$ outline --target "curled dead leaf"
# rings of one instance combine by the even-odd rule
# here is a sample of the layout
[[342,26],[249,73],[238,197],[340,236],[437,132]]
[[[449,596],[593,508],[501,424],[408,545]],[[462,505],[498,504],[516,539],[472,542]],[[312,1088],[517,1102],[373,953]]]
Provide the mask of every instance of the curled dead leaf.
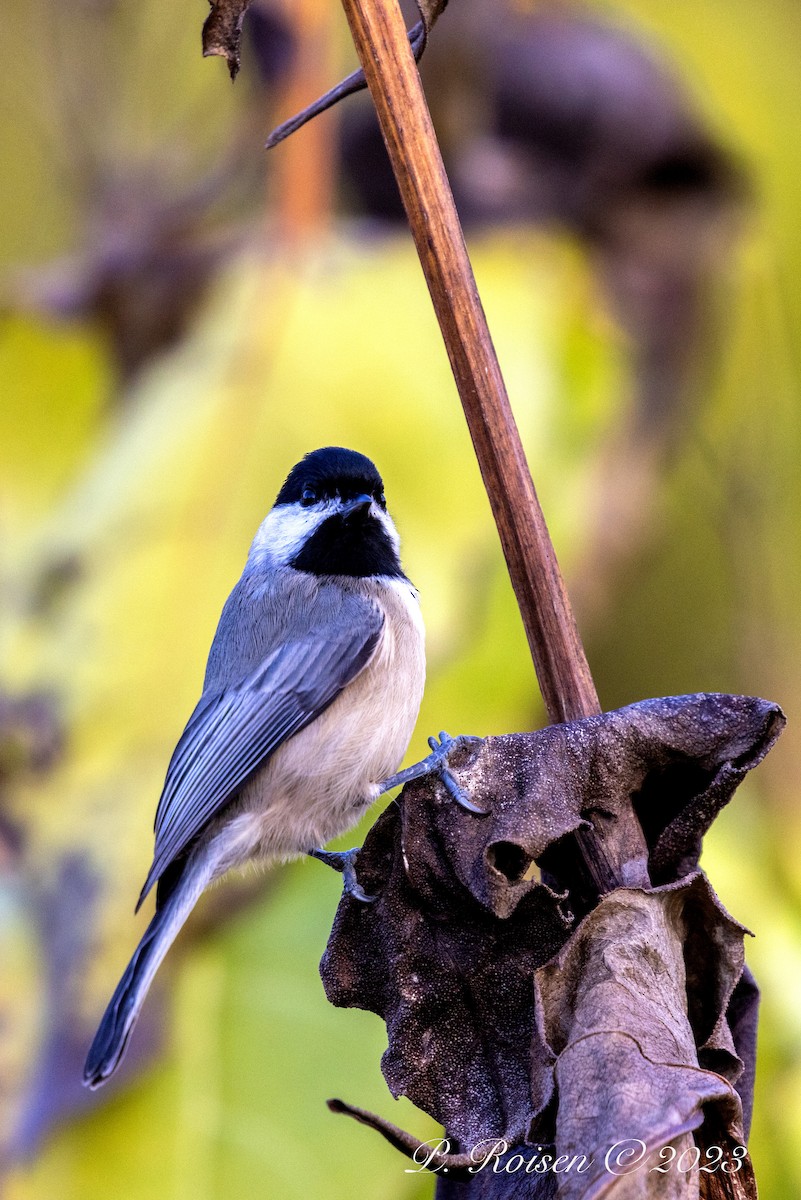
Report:
[[232,81],[236,78],[240,65],[241,33],[245,14],[252,0],[210,0],[211,10],[204,23],[202,31],[203,57],[218,56],[226,59]]
[[[642,702],[611,713],[538,731],[473,741],[450,764],[482,816],[460,809],[436,781],[418,781],[381,815],[366,839],[358,864],[360,883],[378,899],[370,906],[343,896],[320,971],[331,1003],[373,1010],[385,1019],[389,1043],[381,1065],[392,1094],[404,1094],[442,1124],[456,1154],[497,1139],[510,1148],[554,1142],[558,1154],[585,1155],[602,1166],[595,1173],[537,1182],[526,1176],[527,1194],[569,1200],[699,1194],[697,1170],[667,1182],[658,1172],[635,1185],[605,1170],[602,1154],[623,1135],[642,1141],[649,1155],[668,1145],[678,1152],[704,1150],[712,1136],[729,1154],[745,1140],[752,1090],[756,989],[744,966],[742,928],[723,910],[698,865],[702,837],[741,779],[765,755],[784,725],[779,707],[755,698],[703,694]],[[655,888],[625,888],[591,900],[576,862],[576,834],[588,821],[614,823],[634,810],[643,824]],[[509,1177],[488,1169],[470,1181],[471,1197],[516,1195]],[[754,1195],[749,1165],[720,1183],[731,1197]],[[358,1117],[379,1128],[380,1118]]]
[[[674,1162],[715,1161],[694,1155],[691,1133],[703,1126],[712,1105],[717,1109],[713,1125],[731,1147],[745,1143],[741,1103],[734,1086],[743,1071],[726,1018],[729,1002],[743,970],[743,929],[723,910],[706,878],[698,871],[690,879],[648,892],[622,889],[605,898],[583,922],[556,958],[537,972],[539,1052],[535,1050],[534,1063],[552,1061],[557,1098],[556,1141],[561,1154],[589,1157],[593,1164],[589,1174],[566,1173],[559,1186],[559,1200],[600,1200],[601,1196],[698,1197],[698,1175],[691,1170],[676,1170]],[[717,1069],[704,1068],[711,1060]]]

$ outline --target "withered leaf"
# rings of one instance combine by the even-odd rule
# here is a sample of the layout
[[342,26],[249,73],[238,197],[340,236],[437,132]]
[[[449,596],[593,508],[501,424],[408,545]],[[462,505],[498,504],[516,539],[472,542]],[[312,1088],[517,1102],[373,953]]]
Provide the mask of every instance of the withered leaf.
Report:
[[[270,149],[291,135],[313,118],[330,108],[343,98],[365,89],[367,85],[363,70],[360,68],[303,110],[274,129],[267,139],[266,148]],[[447,6],[448,0],[416,0],[421,19],[408,32],[409,41],[416,61],[419,62],[425,50],[429,35],[438,18]]]
[[211,10],[203,26],[202,33],[203,56],[220,56],[226,58],[231,79],[235,79],[240,67],[241,32],[245,14],[252,0],[210,0]]
[[[534,1062],[555,1059],[554,1073],[559,1098],[555,1138],[561,1154],[591,1157],[594,1168],[586,1175],[566,1173],[560,1180],[558,1195],[565,1200],[594,1200],[601,1195],[680,1198],[698,1195],[697,1175],[674,1167],[686,1150],[686,1163],[693,1163],[691,1131],[702,1126],[710,1103],[719,1107],[715,1128],[725,1127],[728,1143],[739,1146],[744,1140],[740,1100],[733,1085],[742,1070],[726,1020],[727,1006],[743,969],[743,929],[723,911],[706,879],[699,871],[685,881],[648,892],[622,889],[602,899],[551,963],[537,971],[539,1036],[545,1053],[535,1051]],[[699,1060],[714,1061],[716,1071],[699,1066]],[[676,1151],[661,1155],[657,1152],[669,1145]]]
[[[341,903],[321,970],[328,998],[337,1005],[361,1007],[380,1013],[387,1022],[389,1045],[381,1065],[392,1094],[404,1094],[447,1126],[451,1136],[471,1147],[483,1136],[525,1136],[530,1105],[529,1048],[520,1041],[519,1030],[533,1028],[533,972],[562,945],[567,929],[558,898],[546,887],[530,882],[511,919],[501,923],[454,878],[438,898],[432,895],[437,854],[447,853],[438,838],[452,818],[453,801],[434,798],[443,809],[428,862],[417,856],[418,843],[407,846],[408,822],[432,823],[425,811],[427,788],[413,789],[422,804],[388,808],[371,831],[360,860],[359,878],[366,889],[381,885],[381,897],[372,905]],[[421,892],[409,879],[404,862],[414,863]]]
[[[436,780],[410,784],[371,829],[357,863],[360,883],[379,898],[370,906],[343,896],[320,971],[330,1001],[371,1010],[385,1018],[389,1044],[381,1065],[393,1095],[404,1094],[442,1123],[457,1153],[498,1137],[512,1146],[556,1140],[560,1154],[594,1152],[610,1134],[613,1116],[652,1147],[687,1137],[704,1122],[713,1123],[728,1146],[745,1135],[738,1084],[747,1110],[751,1100],[753,1039],[756,992],[743,969],[742,929],[723,911],[697,865],[702,836],[741,780],[771,747],[784,723],[779,707],[757,698],[702,694],[642,702],[611,713],[526,734],[473,740],[455,756],[450,765],[482,816],[459,809]],[[633,805],[641,819],[657,888],[617,890],[587,911],[559,888],[572,881],[566,866],[576,831],[590,820],[612,823]],[[494,1195],[486,1171],[469,1185],[476,1196]],[[575,1200],[602,1192],[575,1191],[560,1182],[561,1194]],[[614,1185],[619,1200],[626,1186],[607,1174],[597,1187]]]

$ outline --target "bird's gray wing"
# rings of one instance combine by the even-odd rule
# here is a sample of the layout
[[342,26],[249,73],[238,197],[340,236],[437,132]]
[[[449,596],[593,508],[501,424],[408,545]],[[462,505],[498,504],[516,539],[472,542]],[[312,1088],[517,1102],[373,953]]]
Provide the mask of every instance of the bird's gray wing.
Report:
[[242,683],[201,699],[191,717],[171,759],[156,816],[154,858],[139,900],[139,905],[162,873],[190,844],[210,820],[236,795],[248,778],[284,742],[314,720],[367,665],[377,645],[384,618],[374,605],[363,605],[363,620],[330,630],[330,636],[309,634],[300,640],[284,642],[269,653]]

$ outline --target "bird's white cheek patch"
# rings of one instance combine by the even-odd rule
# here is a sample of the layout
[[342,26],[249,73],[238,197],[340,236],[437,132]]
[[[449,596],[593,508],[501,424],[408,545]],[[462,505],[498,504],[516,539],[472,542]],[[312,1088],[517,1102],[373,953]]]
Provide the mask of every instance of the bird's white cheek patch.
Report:
[[275,561],[286,566],[300,551],[308,539],[330,514],[329,506],[302,508],[297,505],[281,505],[272,509],[260,526],[251,547],[250,556],[267,554]]

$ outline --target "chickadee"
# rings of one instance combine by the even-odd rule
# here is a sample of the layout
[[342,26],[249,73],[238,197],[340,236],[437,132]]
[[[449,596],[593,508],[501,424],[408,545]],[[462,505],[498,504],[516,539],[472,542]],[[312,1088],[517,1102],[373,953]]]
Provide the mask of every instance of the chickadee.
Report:
[[425,677],[424,632],[416,591],[400,567],[398,534],[387,510],[381,477],[368,457],[333,446],[310,453],[292,469],[253,542],[241,578],[225,604],[210,651],[202,695],[172,755],[156,815],[154,857],[136,909],[157,882],[156,911],[105,1012],[87,1058],[83,1080],[91,1089],[100,1086],[117,1068],[155,972],[204,889],[230,869],[252,860],[286,860],[309,853],[344,873],[346,888],[360,900],[368,900],[355,880],[355,852],[326,852],[318,848],[354,825],[378,794],[435,770],[458,802],[476,812],[447,769],[447,755],[460,739],[430,739],[431,756],[393,776],[407,748],[419,710]]

